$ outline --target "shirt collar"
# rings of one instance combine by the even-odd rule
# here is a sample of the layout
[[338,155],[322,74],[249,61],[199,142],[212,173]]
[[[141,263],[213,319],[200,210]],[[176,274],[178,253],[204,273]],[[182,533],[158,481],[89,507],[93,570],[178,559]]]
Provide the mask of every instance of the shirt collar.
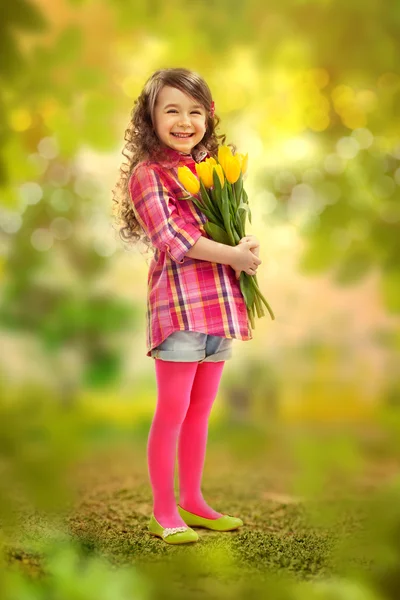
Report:
[[160,165],[167,168],[173,168],[178,166],[184,166],[194,162],[198,163],[200,162],[209,155],[207,151],[204,147],[196,149],[193,149],[191,155],[185,155],[175,150],[166,146],[165,150],[166,158],[159,162]]

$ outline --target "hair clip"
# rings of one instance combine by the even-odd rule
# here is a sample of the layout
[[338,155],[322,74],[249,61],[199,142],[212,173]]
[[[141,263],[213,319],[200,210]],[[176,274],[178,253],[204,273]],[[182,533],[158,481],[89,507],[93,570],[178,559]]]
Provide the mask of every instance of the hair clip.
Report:
[[211,117],[214,117],[215,109],[215,105],[214,101],[211,102],[210,113]]

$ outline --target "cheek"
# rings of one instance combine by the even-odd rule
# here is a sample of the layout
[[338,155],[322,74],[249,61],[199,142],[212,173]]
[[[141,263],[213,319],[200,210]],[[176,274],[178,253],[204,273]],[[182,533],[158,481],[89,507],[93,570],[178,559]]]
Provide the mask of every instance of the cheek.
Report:
[[198,129],[205,130],[206,128],[206,121],[204,120],[200,120],[202,121],[198,121],[196,125]]
[[170,128],[173,124],[173,119],[169,118],[164,118],[159,121],[160,127],[160,128],[164,130]]

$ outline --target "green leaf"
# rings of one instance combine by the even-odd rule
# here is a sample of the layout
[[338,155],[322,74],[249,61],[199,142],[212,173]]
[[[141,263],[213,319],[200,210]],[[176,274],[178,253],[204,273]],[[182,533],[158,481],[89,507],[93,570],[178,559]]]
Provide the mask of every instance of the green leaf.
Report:
[[213,177],[214,189],[216,193],[217,193],[219,198],[221,197],[222,188],[220,180],[218,175],[215,169],[213,169]]
[[201,197],[205,206],[209,209],[211,209],[211,201],[208,194],[207,190],[201,180],[199,180],[200,182],[200,187]]
[[215,168],[213,171],[213,180],[214,186],[212,191],[211,192],[212,197],[214,201],[214,203],[218,208],[222,219],[222,188],[221,183],[216,171],[215,172]]
[[236,244],[239,243],[240,239],[243,237],[241,224],[239,218],[239,214],[237,208],[236,203],[233,192],[233,185],[228,183],[227,188],[227,194],[229,198],[229,207],[231,218],[231,227],[233,236]]
[[231,241],[231,245],[235,245],[234,237],[232,231],[231,223],[230,204],[227,191],[226,186],[222,190],[222,197],[221,195],[222,203],[222,213],[225,229]]
[[239,203],[241,202],[241,198],[243,190],[243,177],[242,173],[241,173],[238,180],[236,181],[234,185],[235,195]]
[[202,213],[203,214],[207,217],[208,220],[212,222],[214,221],[214,217],[210,211],[206,208],[204,206],[198,199],[192,198],[192,201]]
[[214,204],[207,191],[202,181],[200,179],[200,184],[201,196],[208,210],[213,216],[212,220],[217,223],[220,223],[222,226],[222,221],[221,221],[219,208]]
[[215,223],[207,222],[204,226],[204,228],[207,233],[214,241],[228,245],[230,245],[230,240],[228,235],[225,230],[220,227]]
[[242,192],[243,201],[248,207],[248,215],[250,224],[252,224],[252,219],[250,207],[248,201],[248,196],[244,188]]
[[218,197],[214,190],[210,190],[211,198],[214,209],[214,213],[218,215],[218,219],[221,225],[223,225],[222,206],[222,201],[221,196]]
[[249,205],[242,201],[241,201],[238,208],[238,211],[240,219],[242,230],[243,235],[245,235],[246,221],[246,215],[250,213],[250,209]]

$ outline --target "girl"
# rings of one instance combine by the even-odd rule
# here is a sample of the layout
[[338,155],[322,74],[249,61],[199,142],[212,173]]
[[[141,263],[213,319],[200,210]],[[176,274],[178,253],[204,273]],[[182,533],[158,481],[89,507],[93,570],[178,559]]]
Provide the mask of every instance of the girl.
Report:
[[[121,167],[121,174],[114,196],[123,226],[120,233],[124,240],[142,241],[155,252],[149,265],[147,304],[147,356],[154,358],[157,387],[157,405],[149,434],[147,450],[149,475],[152,487],[154,504],[148,527],[150,532],[171,545],[198,541],[198,534],[188,526],[199,526],[218,531],[234,530],[244,524],[242,520],[216,511],[207,504],[201,492],[201,481],[206,449],[209,416],[219,385],[225,361],[231,357],[232,339],[251,340],[245,303],[237,280],[242,270],[253,276],[262,260],[258,259],[259,241],[253,236],[247,236],[235,247],[215,242],[208,237],[203,226],[207,220],[191,201],[181,198],[188,195],[177,179],[177,168],[186,165],[196,174],[195,163],[217,154],[219,143],[225,143],[225,136],[214,133],[220,119],[214,115],[214,104],[208,85],[197,73],[181,68],[157,70],[147,81],[133,108],[130,124],[125,134],[126,144],[123,153],[129,162]],[[177,507],[174,493],[174,476],[177,441],[178,453],[180,502]]]

